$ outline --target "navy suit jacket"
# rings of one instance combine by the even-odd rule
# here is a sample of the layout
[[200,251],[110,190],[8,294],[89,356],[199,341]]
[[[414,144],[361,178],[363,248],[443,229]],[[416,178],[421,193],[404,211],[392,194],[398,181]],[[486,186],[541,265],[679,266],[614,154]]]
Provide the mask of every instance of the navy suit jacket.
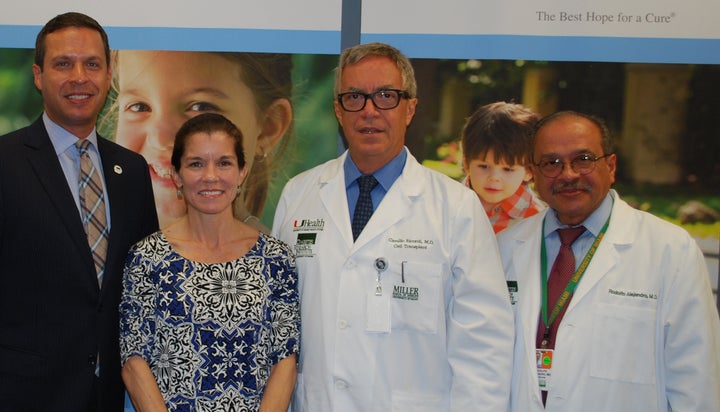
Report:
[[122,271],[129,247],[159,228],[147,163],[140,155],[102,138],[97,139],[110,206],[111,227],[102,288],[98,287],[95,268],[78,210],[41,117],[30,126],[0,137],[0,408],[4,411],[85,411],[93,393],[96,353],[100,356],[101,373],[96,388],[99,394],[99,410],[103,412],[121,411],[123,404],[123,386],[120,373],[118,311],[122,285]]

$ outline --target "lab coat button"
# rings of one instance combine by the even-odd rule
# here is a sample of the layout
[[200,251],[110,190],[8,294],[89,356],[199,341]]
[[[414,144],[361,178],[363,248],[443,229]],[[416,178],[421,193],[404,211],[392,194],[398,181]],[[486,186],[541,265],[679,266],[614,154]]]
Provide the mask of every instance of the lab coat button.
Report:
[[345,381],[339,379],[335,381],[335,387],[338,389],[347,389],[348,385],[349,384]]
[[349,323],[345,320],[340,320],[338,323],[338,327],[341,329],[346,329],[349,325]]

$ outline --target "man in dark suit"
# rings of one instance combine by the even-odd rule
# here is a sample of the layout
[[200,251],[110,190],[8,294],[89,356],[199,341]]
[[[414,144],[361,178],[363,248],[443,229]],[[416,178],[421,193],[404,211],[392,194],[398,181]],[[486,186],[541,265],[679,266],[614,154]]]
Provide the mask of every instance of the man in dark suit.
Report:
[[[0,137],[0,411],[121,411],[123,407],[123,387],[120,375],[118,336],[118,309],[123,265],[129,247],[158,227],[147,165],[142,157],[98,136],[95,129],[96,119],[107,97],[111,76],[107,35],[97,21],[80,13],[67,13],[51,19],[38,35],[33,70],[35,84],[43,95],[44,114],[30,126]],[[84,223],[87,213],[80,195],[81,153],[74,143],[85,139],[90,142],[87,151],[101,183],[97,191],[104,211],[102,228],[109,228],[102,248],[97,250],[89,245],[90,231]]]

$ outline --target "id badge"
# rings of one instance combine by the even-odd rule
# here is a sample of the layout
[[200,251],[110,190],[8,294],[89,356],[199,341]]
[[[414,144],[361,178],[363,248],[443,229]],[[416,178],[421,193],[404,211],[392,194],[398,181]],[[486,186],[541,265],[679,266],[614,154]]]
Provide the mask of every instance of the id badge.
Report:
[[507,281],[507,285],[511,304],[514,305],[517,303],[518,287],[518,282],[516,281]]
[[390,299],[388,294],[384,294],[378,295],[373,292],[367,294],[366,301],[366,332],[383,333],[389,333],[391,329],[391,313]]
[[537,370],[539,386],[541,390],[548,390],[550,383],[552,367],[553,355],[553,349],[536,349],[536,356]]

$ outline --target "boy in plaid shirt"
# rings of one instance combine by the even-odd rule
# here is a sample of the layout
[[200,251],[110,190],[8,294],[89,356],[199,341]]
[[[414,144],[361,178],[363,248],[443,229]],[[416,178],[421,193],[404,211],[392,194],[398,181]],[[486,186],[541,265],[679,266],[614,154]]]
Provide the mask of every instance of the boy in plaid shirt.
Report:
[[485,210],[496,234],[516,222],[537,213],[546,207],[536,196],[528,185],[532,177],[528,167],[530,161],[531,133],[539,117],[533,112],[520,104],[497,102],[480,107],[468,119],[463,129],[461,139],[463,155],[463,169],[466,175],[465,184],[476,192]]

